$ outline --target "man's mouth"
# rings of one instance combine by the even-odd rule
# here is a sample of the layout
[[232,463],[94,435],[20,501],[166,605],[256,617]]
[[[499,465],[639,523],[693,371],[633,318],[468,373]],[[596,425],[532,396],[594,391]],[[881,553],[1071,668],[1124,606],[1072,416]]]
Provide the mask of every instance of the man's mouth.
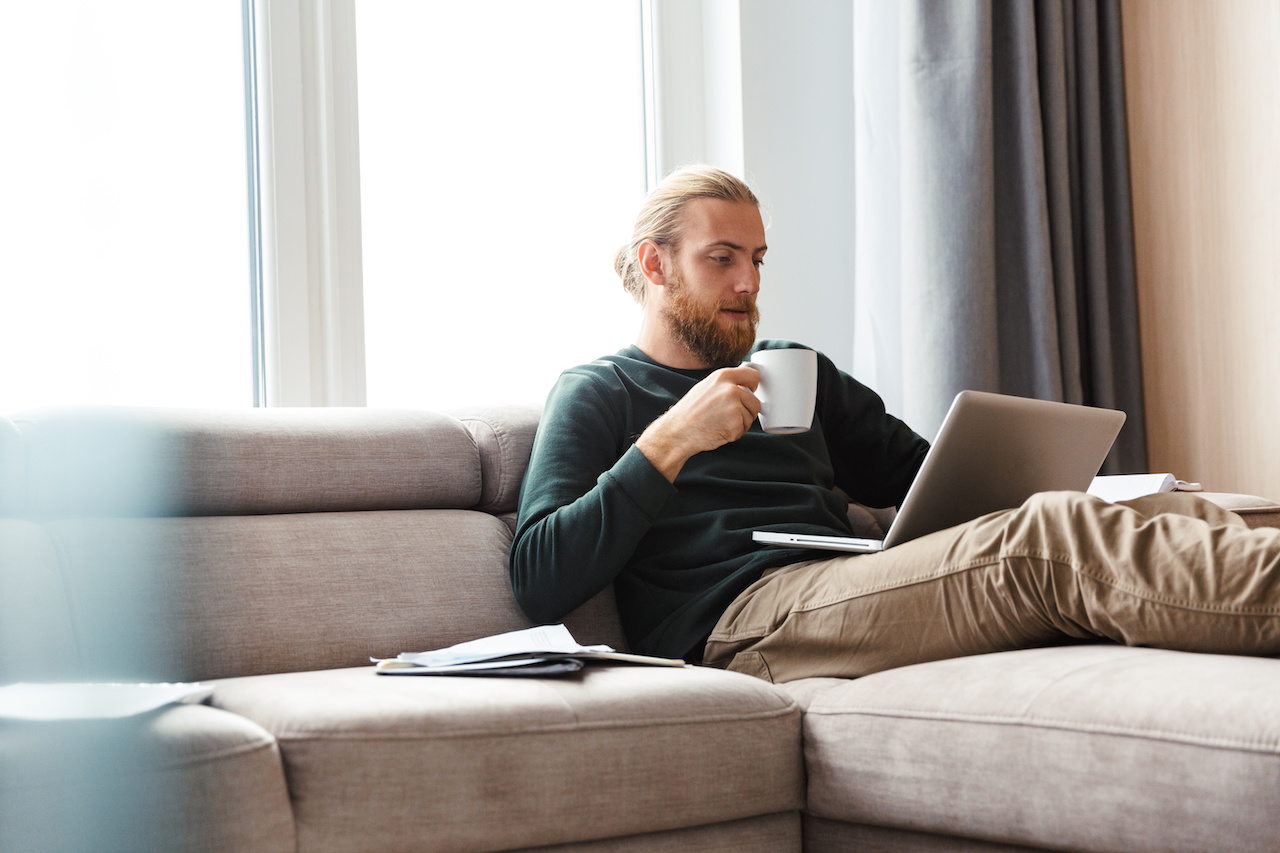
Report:
[[750,320],[752,313],[750,306],[732,305],[721,305],[719,308],[719,313],[732,321],[741,321]]

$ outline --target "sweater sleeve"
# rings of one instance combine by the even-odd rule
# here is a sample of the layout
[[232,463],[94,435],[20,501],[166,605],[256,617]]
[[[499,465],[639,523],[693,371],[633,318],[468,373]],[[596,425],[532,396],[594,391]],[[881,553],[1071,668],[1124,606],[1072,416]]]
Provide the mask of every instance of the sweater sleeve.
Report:
[[883,401],[874,391],[838,369],[826,357],[819,357],[819,415],[832,461],[836,484],[855,500],[868,506],[883,507],[899,505],[904,498],[929,449],[929,443],[899,419],[887,413]]
[[623,570],[662,508],[677,491],[634,445],[627,401],[592,373],[569,371],[562,376],[548,398],[522,487],[518,518],[509,566],[514,595],[527,616],[539,623],[556,622],[604,588]]

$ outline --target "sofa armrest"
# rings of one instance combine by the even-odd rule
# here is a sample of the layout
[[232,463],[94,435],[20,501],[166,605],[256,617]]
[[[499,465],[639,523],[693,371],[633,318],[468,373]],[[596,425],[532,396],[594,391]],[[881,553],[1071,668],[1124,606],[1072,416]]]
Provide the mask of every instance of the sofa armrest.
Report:
[[1241,516],[1250,528],[1265,527],[1280,527],[1280,504],[1268,499],[1257,496],[1233,493],[1201,492],[1200,496]]

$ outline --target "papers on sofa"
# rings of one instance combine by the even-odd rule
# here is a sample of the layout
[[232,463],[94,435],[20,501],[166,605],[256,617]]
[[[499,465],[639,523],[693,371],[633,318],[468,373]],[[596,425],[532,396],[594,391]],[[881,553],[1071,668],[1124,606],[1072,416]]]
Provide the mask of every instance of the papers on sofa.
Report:
[[1094,478],[1087,492],[1091,495],[1113,502],[1136,499],[1145,495],[1174,491],[1202,491],[1200,483],[1191,483],[1177,479],[1170,473],[1151,474],[1101,475]]
[[213,686],[199,683],[156,683],[134,684],[108,683],[18,683],[0,687],[0,717],[32,720],[102,719],[126,717],[146,713],[173,703],[197,703],[213,693]]
[[618,652],[608,645],[580,645],[563,624],[557,624],[509,632],[462,643],[444,649],[413,653],[400,653],[396,658],[382,659],[373,658],[378,673],[384,675],[463,675],[540,676],[565,674],[578,671],[589,661],[665,666],[683,666],[685,661]]

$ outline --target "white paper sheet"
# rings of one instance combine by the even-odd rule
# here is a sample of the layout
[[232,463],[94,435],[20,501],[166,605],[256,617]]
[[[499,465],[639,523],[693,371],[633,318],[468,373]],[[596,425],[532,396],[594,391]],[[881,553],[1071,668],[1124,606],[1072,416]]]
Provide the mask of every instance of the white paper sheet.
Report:
[[451,665],[498,659],[518,655],[535,655],[539,653],[568,654],[592,651],[597,652],[613,652],[612,648],[605,645],[583,646],[576,642],[564,624],[540,626],[482,638],[458,644],[444,649],[415,653],[401,653],[397,660],[425,666]]

